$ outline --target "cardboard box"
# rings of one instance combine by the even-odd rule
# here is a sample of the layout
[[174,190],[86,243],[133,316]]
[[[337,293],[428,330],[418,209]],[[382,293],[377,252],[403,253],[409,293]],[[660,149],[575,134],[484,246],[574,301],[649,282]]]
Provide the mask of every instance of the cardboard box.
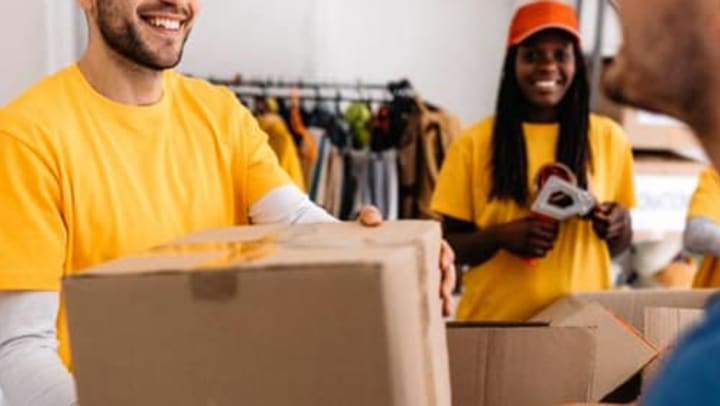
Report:
[[637,290],[623,290],[589,293],[582,293],[573,295],[577,298],[597,303],[603,306],[631,324],[638,330],[642,332],[645,338],[656,346],[658,350],[658,355],[642,369],[642,387],[645,388],[652,379],[667,353],[673,349],[667,347],[704,315],[703,308],[710,297],[720,291],[713,289],[640,289]]
[[662,151],[669,151],[684,156],[699,159],[704,155],[702,148],[694,134],[685,124],[669,117],[626,107],[622,109],[620,122],[624,128],[634,149]]
[[445,327],[440,312],[438,258],[441,234],[438,223],[415,221],[387,223],[378,228],[364,228],[353,223],[276,227],[241,227],[203,232],[142,255],[121,259],[64,280],[79,400],[83,406],[170,405],[364,405],[450,405],[449,379]]
[[[693,318],[702,313],[700,309],[715,290],[669,290],[649,289],[575,294],[560,299],[531,319],[531,324],[508,324],[499,326],[491,323],[452,324],[448,326],[448,339],[453,399],[453,406],[538,405],[549,405],[567,402],[598,402],[641,373],[647,374],[654,365],[659,349],[681,332]],[[631,396],[639,396],[640,383],[632,388]]]
[[528,324],[509,325],[454,324],[448,326],[448,340],[453,401],[453,406],[480,406],[553,405],[566,402],[592,398],[596,357],[596,329],[577,327],[553,327]]
[[657,350],[652,344],[645,340],[639,332],[598,304],[581,300],[568,296],[557,301],[531,319],[537,321],[547,320],[552,326],[567,327],[592,327],[597,328],[597,347],[595,353],[596,358],[593,389],[590,397],[586,399],[574,399],[598,401],[602,399],[637,373],[656,356]]

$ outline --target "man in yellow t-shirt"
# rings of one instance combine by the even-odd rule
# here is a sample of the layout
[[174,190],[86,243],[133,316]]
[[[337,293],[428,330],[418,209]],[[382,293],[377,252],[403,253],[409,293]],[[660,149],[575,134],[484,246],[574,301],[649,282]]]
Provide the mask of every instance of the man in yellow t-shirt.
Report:
[[[76,402],[70,367],[69,348],[59,292],[61,277],[113,258],[142,250],[199,229],[244,224],[336,221],[290,183],[253,117],[236,100],[231,91],[180,75],[170,70],[180,61],[182,50],[198,10],[198,0],[155,2],[139,0],[79,0],[89,23],[89,45],[79,62],[47,77],[0,110],[0,344],[0,387],[11,405],[68,406]],[[451,253],[444,250],[442,296],[447,302],[453,279]],[[362,212],[364,224],[376,224],[381,220],[375,209]]]
[[713,288],[720,287],[720,175],[711,167],[706,167],[700,175],[699,182],[690,202],[684,235],[684,246],[691,252],[704,255],[692,286],[699,288]]

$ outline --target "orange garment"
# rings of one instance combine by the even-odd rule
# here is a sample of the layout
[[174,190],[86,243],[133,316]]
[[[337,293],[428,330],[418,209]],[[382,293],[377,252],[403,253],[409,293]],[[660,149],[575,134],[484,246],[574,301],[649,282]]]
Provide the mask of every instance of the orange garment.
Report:
[[277,156],[281,167],[289,174],[292,181],[302,190],[306,192],[304,176],[297,149],[291,134],[284,121],[279,115],[272,113],[267,113],[258,117],[258,121],[262,130],[269,136],[268,140],[269,144]]
[[317,145],[313,137],[305,126],[302,117],[300,109],[299,95],[297,89],[291,89],[291,96],[290,123],[293,130],[296,134],[299,134],[302,140],[302,145],[300,149],[304,177],[306,185],[310,183],[310,176],[315,163],[317,159],[318,150]]

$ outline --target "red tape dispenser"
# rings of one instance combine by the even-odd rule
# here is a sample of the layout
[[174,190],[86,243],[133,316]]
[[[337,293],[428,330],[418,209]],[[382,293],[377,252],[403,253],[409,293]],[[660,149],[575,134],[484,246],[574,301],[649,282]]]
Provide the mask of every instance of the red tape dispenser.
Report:
[[[532,216],[540,221],[547,222],[562,221],[575,216],[587,216],[597,204],[595,197],[587,191],[577,186],[577,179],[573,172],[565,165],[561,163],[551,163],[540,168],[534,180],[534,188],[538,191],[538,195],[531,207]],[[538,259],[534,257],[525,257],[526,262],[533,267]]]

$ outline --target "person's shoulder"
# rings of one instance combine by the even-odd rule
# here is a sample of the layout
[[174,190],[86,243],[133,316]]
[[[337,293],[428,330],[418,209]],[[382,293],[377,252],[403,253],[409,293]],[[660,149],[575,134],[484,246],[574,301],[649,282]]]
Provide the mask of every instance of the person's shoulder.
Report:
[[463,130],[462,131],[457,141],[461,144],[476,147],[480,147],[487,146],[491,143],[494,125],[494,116],[489,116],[476,122]]
[[624,130],[620,124],[611,118],[603,115],[592,113],[589,120],[591,137],[600,138],[603,142],[613,146],[625,146],[629,145],[629,140]]
[[32,138],[43,138],[38,135],[51,133],[50,129],[62,122],[68,117],[69,110],[78,107],[72,101],[77,89],[77,74],[75,66],[69,66],[41,79],[5,105],[0,110],[0,132],[30,143]]
[[14,114],[42,117],[47,114],[56,111],[65,105],[64,101],[69,95],[69,84],[75,80],[74,66],[69,66],[41,79],[33,84],[19,95],[13,99],[0,109],[0,113],[13,115]]
[[591,130],[597,131],[603,133],[610,133],[625,136],[625,133],[622,127],[618,122],[611,118],[601,114],[591,113],[589,117],[589,121]]

